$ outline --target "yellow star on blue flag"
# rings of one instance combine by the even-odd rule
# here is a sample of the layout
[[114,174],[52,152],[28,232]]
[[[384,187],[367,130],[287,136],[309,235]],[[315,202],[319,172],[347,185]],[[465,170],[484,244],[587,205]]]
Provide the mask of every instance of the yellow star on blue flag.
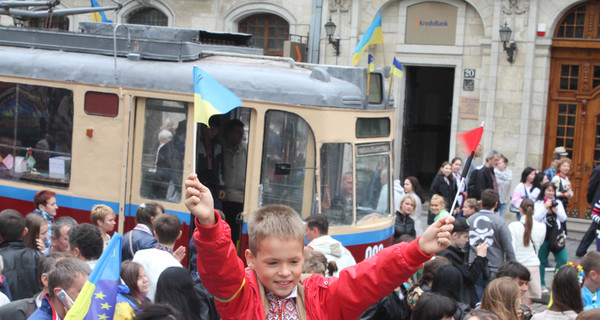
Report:
[[100,291],[101,292],[95,293],[95,298],[98,299],[103,300],[104,296],[105,297],[107,296],[105,295]]
[[109,303],[104,303],[102,304],[101,305],[101,309],[111,310],[110,309],[111,307]]
[[98,320],[107,320],[109,318],[106,314],[102,314],[98,316]]

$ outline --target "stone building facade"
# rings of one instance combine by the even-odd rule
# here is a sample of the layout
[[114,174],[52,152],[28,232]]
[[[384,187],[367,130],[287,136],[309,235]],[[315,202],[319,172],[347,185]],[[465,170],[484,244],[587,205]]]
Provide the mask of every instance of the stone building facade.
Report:
[[[548,168],[555,146],[565,146],[573,160],[571,177],[577,196],[571,205],[576,215],[584,216],[587,181],[592,168],[600,163],[600,117],[600,102],[596,85],[600,85],[600,64],[592,58],[600,56],[599,26],[600,1],[594,0],[302,0],[271,0],[255,1],[231,0],[127,0],[119,12],[107,12],[107,18],[119,23],[126,23],[151,9],[153,16],[147,19],[169,26],[224,32],[266,32],[279,33],[276,40],[291,35],[307,45],[306,60],[313,63],[352,65],[351,53],[376,14],[381,9],[384,43],[371,46],[368,50],[375,58],[377,67],[389,66],[395,56],[405,67],[404,77],[393,82],[392,90],[397,111],[396,176],[417,175],[427,181],[437,170],[442,161],[464,155],[456,139],[457,133],[474,128],[485,122],[483,140],[484,154],[494,149],[499,151],[509,159],[515,186],[524,167]],[[511,40],[516,46],[513,62],[509,62],[498,31],[505,25],[512,30]],[[327,39],[324,26],[330,19],[337,26],[333,38],[340,38],[340,55],[336,57],[334,48]],[[251,27],[259,15],[266,15],[266,20],[276,16],[279,26],[267,30]],[[88,0],[63,0],[60,6],[64,8],[85,7],[90,5]],[[76,30],[79,21],[91,21],[92,15],[80,15],[69,19],[69,29]],[[359,62],[359,66],[366,66],[366,53]],[[113,5],[109,0],[98,0],[101,5]],[[270,54],[287,54],[276,50]]]

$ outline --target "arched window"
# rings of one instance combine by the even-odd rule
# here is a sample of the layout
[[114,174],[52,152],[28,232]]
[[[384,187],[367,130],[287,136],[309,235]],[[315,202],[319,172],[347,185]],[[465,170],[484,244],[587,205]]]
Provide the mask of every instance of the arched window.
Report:
[[168,26],[168,17],[158,9],[150,7],[146,7],[135,11],[129,16],[127,23],[132,24],[150,25],[157,26]]
[[243,19],[239,24],[239,32],[251,34],[253,35],[254,46],[258,48],[263,48],[265,55],[279,56],[283,56],[283,47],[284,41],[289,39],[289,23],[282,18],[273,14],[256,14]]
[[600,25],[598,24],[600,20],[600,1],[594,0],[585,3],[574,8],[564,16],[562,20],[558,25],[554,38],[581,39],[596,39],[600,38]]

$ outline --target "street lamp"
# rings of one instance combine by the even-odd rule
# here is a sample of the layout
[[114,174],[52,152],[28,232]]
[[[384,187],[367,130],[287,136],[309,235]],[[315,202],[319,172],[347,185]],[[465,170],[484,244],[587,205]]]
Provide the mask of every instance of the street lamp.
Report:
[[324,25],[326,33],[329,43],[332,44],[335,50],[335,55],[338,56],[340,55],[340,39],[338,36],[334,41],[333,39],[333,35],[335,32],[336,27],[335,23],[332,22],[331,17],[328,22]]
[[[503,43],[503,47],[506,52],[508,56],[507,60],[511,63],[515,62],[514,61],[513,57],[515,52],[517,51],[516,43],[514,41],[510,41],[510,39],[512,34],[512,30],[508,27],[506,22],[505,21],[505,25],[501,27],[499,31],[500,35],[500,38]],[[509,46],[506,44],[510,42]]]

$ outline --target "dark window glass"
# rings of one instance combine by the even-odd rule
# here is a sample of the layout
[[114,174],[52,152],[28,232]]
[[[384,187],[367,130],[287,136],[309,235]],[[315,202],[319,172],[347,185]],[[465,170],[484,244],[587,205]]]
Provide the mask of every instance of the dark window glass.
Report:
[[289,39],[289,25],[287,21],[280,17],[272,14],[257,14],[248,17],[240,21],[238,31],[244,33],[253,34],[254,47],[263,48],[265,55],[279,56],[283,56],[283,42]]
[[50,20],[48,17],[36,18],[31,18],[28,22],[29,27],[33,28],[44,29],[65,30],[69,30],[69,21],[68,17],[62,16],[52,16]]
[[129,16],[128,23],[133,24],[149,25],[160,26],[168,26],[168,17],[159,10],[155,8],[149,7],[145,7],[147,8],[142,8],[136,11]]
[[90,91],[85,93],[85,104],[84,109],[86,113],[94,115],[107,116],[111,116],[113,117],[118,115],[118,106],[119,100],[117,95],[110,93],[92,92]]
[[375,104],[379,104],[383,102],[383,86],[382,75],[378,73],[370,73],[369,96],[368,102],[371,103]]
[[584,36],[585,19],[586,11],[586,6],[582,5],[569,13],[563,20],[559,25],[557,29],[556,37],[563,38],[583,38]]
[[560,89],[565,90],[577,90],[578,86],[579,66],[577,65],[562,65],[561,70]]
[[390,118],[358,118],[356,124],[356,134],[357,138],[389,137],[390,133]]

